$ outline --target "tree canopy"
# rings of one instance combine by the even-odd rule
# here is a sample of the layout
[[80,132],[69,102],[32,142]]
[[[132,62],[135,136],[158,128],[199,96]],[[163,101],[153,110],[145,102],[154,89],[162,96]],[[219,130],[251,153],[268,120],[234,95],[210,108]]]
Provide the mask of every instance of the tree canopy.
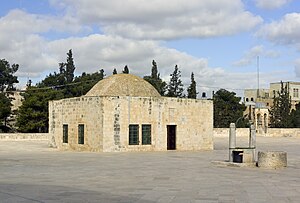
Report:
[[269,111],[270,115],[270,127],[277,128],[285,128],[292,127],[292,123],[293,123],[291,115],[291,102],[289,93],[287,85],[284,86],[283,82],[281,82],[281,88],[277,93],[277,97],[275,93],[273,99],[273,105]]
[[243,117],[243,113],[246,108],[245,105],[240,103],[241,99],[241,98],[236,96],[236,93],[232,92],[230,92],[224,89],[220,89],[215,93],[213,97],[214,107],[214,127],[217,128],[228,128],[230,124],[231,123],[235,123],[239,120],[238,124],[237,122],[237,127],[243,127],[247,126],[248,122],[247,120],[242,119]]
[[158,73],[157,64],[154,59],[152,62],[151,76],[144,76],[144,79],[149,82],[152,86],[154,86],[157,91],[163,96],[165,94],[166,88],[166,83],[160,78],[160,74]]
[[296,108],[292,110],[291,114],[292,126],[292,127],[296,128],[300,128],[300,104],[299,102],[296,106]]
[[183,92],[183,86],[182,82],[180,78],[181,78],[181,71],[179,70],[177,65],[176,64],[173,72],[174,73],[170,74],[170,78],[171,76],[168,86],[168,91],[167,96],[172,97],[184,97]]
[[187,90],[188,96],[188,98],[191,98],[196,99],[198,92],[197,94],[196,86],[196,82],[194,78],[194,74],[192,71],[191,76],[191,83],[188,88]]
[[17,64],[12,64],[14,65],[10,66],[9,62],[4,59],[0,59],[0,92],[6,91],[15,90],[14,86],[13,85],[18,82],[17,76],[14,76],[14,74],[18,71],[19,67],[19,65]]
[[35,86],[29,86],[24,94],[23,93],[24,99],[22,105],[19,109],[17,119],[17,126],[19,127],[19,131],[24,132],[48,132],[48,102],[51,100],[55,100],[72,97],[76,97],[81,96],[87,93],[97,82],[101,80],[105,77],[104,71],[102,68],[100,71],[90,74],[86,74],[85,72],[80,76],[74,77],[74,72],[75,68],[71,48],[68,53],[67,62],[65,63],[59,63],[59,73],[51,73],[43,80]]

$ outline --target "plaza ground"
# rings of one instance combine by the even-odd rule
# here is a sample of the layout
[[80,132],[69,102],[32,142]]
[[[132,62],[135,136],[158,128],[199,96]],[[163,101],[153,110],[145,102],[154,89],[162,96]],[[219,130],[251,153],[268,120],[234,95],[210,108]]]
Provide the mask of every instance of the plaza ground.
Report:
[[[0,202],[84,202],[143,202],[147,203],[156,202],[176,202],[180,203],[193,202],[300,202],[300,138],[285,137],[277,138],[257,137],[257,150],[286,151],[288,156],[288,167],[284,169],[270,170],[247,167],[235,167],[221,166],[211,163],[215,161],[221,161],[228,160],[228,138],[215,138],[215,151],[207,151],[179,152],[178,151],[158,152],[105,153],[59,151],[48,147],[47,141],[0,141]],[[246,145],[247,138],[238,138],[238,145]]]

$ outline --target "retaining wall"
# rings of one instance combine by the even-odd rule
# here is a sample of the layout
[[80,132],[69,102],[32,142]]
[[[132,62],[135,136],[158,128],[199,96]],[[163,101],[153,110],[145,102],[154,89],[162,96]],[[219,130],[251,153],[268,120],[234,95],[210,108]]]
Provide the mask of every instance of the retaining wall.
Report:
[[0,140],[32,140],[49,140],[50,136],[48,133],[0,133]]
[[[259,133],[255,134],[258,136],[271,137],[300,137],[300,128],[268,128],[267,131],[267,133]],[[229,135],[229,128],[214,128],[213,133],[215,138],[216,137],[228,137]],[[240,137],[249,136],[249,128],[238,128],[237,127],[236,132],[237,137]]]

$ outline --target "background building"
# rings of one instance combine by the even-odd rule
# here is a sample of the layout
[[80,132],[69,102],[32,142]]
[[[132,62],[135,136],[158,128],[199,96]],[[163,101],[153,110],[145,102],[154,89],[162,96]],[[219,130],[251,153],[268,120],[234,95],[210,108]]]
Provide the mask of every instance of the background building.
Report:
[[[246,89],[244,92],[244,102],[247,108],[245,112],[248,116],[249,120],[255,124],[256,128],[260,133],[265,132],[266,134],[269,122],[269,110],[273,104],[273,100],[274,96],[278,96],[278,93],[281,89],[281,82],[277,82],[275,83],[271,83],[269,89]],[[296,104],[300,102],[300,96],[299,92],[300,88],[300,82],[283,82],[283,87],[287,86],[288,91],[290,96],[292,106],[290,107],[293,109],[295,108]]]

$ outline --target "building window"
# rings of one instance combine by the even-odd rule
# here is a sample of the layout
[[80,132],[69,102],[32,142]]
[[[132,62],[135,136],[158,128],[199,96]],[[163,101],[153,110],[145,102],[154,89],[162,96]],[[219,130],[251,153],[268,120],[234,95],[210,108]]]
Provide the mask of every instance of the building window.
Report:
[[63,143],[68,143],[68,126],[69,125],[65,124],[63,126]]
[[252,96],[251,100],[253,103],[254,100]]
[[129,145],[138,145],[139,143],[139,125],[133,124],[135,125],[129,125]]
[[246,102],[249,102],[249,98],[246,98]]
[[293,96],[294,98],[298,98],[299,96],[299,89],[295,88],[293,90]]
[[79,124],[78,127],[78,144],[84,144],[84,124]]
[[151,145],[151,125],[149,124],[147,125],[142,125],[142,145]]

